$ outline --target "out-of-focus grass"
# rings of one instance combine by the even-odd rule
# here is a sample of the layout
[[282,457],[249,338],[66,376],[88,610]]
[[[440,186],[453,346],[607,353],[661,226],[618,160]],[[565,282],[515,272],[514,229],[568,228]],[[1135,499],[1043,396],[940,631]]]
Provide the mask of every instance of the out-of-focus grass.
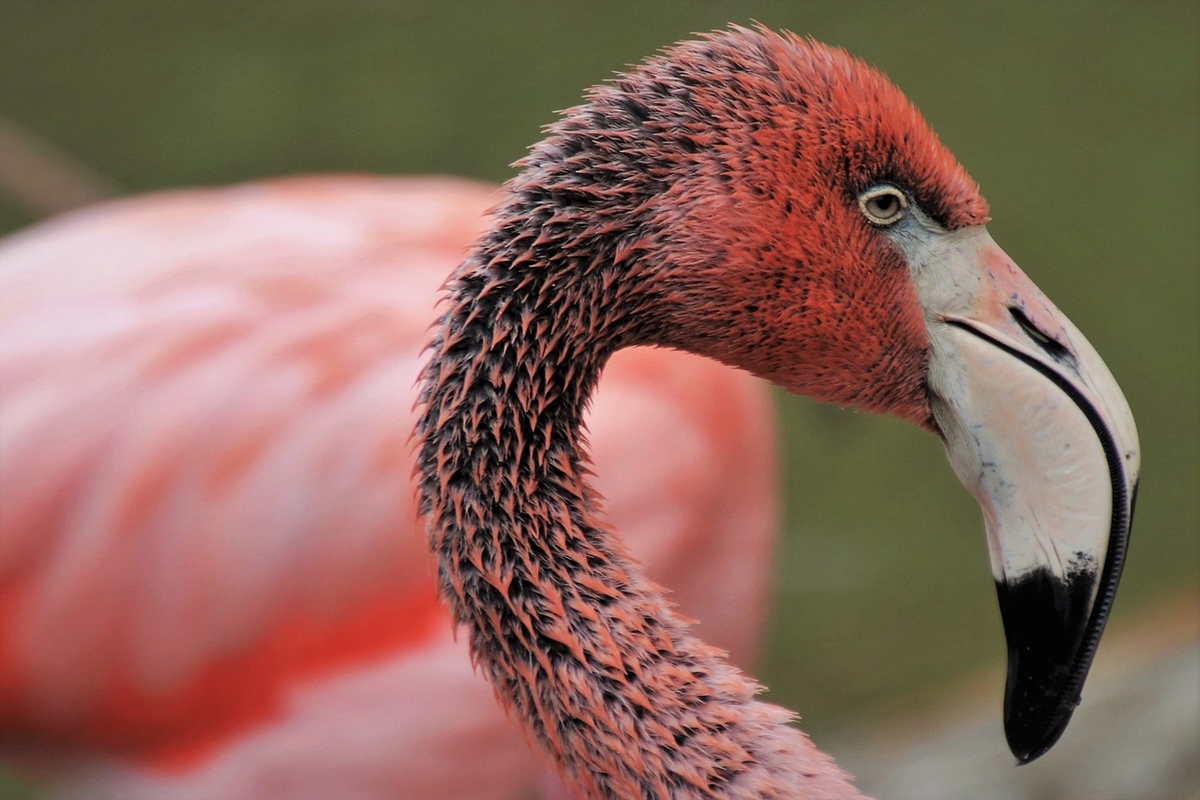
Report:
[[[1123,616],[1200,575],[1198,446],[1200,186],[1200,12],[1192,3],[825,4],[808,8],[792,2],[426,3],[328,2],[207,3],[103,2],[71,4],[7,1],[0,5],[0,112],[133,190],[236,181],[272,174],[334,170],[458,174],[500,181],[555,110],[576,103],[583,88],[688,33],[755,19],[841,45],[879,66],[904,88],[976,178],[992,204],[995,238],[1091,339],[1123,386],[1138,419],[1144,453],[1144,477],[1128,566],[1114,614]],[[829,730],[897,695],[930,687],[956,672],[999,660],[1004,654],[978,511],[953,478],[935,440],[898,422],[839,411],[781,395],[788,507],[772,632],[762,676],[778,701],[803,711],[809,731]],[[0,231],[33,221],[31,215],[0,198]]]
[[33,800],[38,796],[34,787],[12,775],[0,771],[0,797],[4,800]]

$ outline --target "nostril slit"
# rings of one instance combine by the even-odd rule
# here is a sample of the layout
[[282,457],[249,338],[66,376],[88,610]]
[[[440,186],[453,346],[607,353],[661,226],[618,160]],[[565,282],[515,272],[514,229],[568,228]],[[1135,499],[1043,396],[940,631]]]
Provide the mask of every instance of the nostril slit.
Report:
[[1043,350],[1054,359],[1059,360],[1074,361],[1073,354],[1062,344],[1038,328],[1024,313],[1020,308],[1010,307],[1010,314],[1022,330]]

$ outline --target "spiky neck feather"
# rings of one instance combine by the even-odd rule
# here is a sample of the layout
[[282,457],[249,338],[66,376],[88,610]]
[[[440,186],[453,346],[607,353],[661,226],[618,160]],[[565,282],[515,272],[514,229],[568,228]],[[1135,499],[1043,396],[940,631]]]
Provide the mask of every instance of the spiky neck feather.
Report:
[[[757,687],[697,640],[604,528],[588,485],[581,415],[608,356],[623,345],[653,343],[701,352],[819,397],[925,420],[923,325],[899,258],[853,215],[853,191],[886,171],[953,227],[981,220],[987,207],[908,104],[883,78],[837,51],[789,38],[737,29],[677,48],[589,96],[532,149],[489,231],[451,280],[421,390],[419,484],[443,594],[458,620],[468,627],[475,659],[535,742],[557,761],[569,780],[597,797],[668,796],[792,796],[803,788],[813,796],[856,796],[840,773],[788,723],[788,713],[752,699]],[[855,147],[834,146],[849,124],[884,153],[915,146],[924,158],[870,161]],[[861,331],[846,335],[846,311],[874,303]],[[900,117],[897,131],[869,122],[878,107]]]
[[512,266],[522,252],[490,253],[484,248],[455,281],[424,384],[419,473],[442,592],[457,620],[467,626],[474,658],[535,743],[563,773],[568,783],[596,798],[696,796],[789,797],[803,786],[815,797],[857,797],[840,773],[789,722],[787,711],[753,700],[758,687],[694,637],[655,585],[648,583],[598,516],[598,502],[588,486],[581,414],[606,358],[632,329],[613,284],[600,276],[568,286],[553,286],[566,276],[554,269],[527,281]]
[[453,277],[423,385],[418,472],[442,593],[457,620],[467,626],[476,661],[535,743],[586,796],[609,798],[690,796],[787,797],[803,786],[816,797],[857,797],[834,766],[791,726],[787,711],[753,700],[758,687],[697,639],[606,529],[588,483],[581,415],[608,356],[619,347],[662,336],[661,320],[651,309],[669,301],[654,288],[640,251],[647,231],[638,224],[618,229],[576,220],[581,201],[535,187],[520,191],[498,212],[496,226]]

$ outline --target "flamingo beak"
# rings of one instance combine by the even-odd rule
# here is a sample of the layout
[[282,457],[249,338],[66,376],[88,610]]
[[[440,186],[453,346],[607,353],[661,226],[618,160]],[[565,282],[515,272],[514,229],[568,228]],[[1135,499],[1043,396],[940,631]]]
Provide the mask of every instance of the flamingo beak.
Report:
[[1114,378],[1088,341],[995,243],[983,227],[944,234],[934,246],[924,248],[912,271],[927,323],[931,345],[928,379],[932,411],[955,473],[982,508],[1008,649],[1008,668],[1004,707],[1005,732],[1011,751],[1023,765],[1046,753],[1063,733],[1076,706],[1113,601],[1124,562],[1140,470],[1140,450],[1133,416]]

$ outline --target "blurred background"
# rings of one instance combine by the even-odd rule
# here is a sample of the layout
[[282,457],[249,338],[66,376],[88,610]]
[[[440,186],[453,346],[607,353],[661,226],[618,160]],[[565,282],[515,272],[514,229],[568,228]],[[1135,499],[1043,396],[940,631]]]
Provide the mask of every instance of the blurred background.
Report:
[[[227,183],[274,175],[331,171],[459,175],[501,182],[556,111],[574,104],[585,88],[690,33],[753,20],[840,45],[881,68],[908,94],[981,186],[992,207],[994,237],[1091,340],[1126,392],[1142,435],[1143,478],[1128,565],[1079,721],[1105,685],[1130,685],[1177,658],[1183,729],[1182,751],[1199,757],[1195,698],[1200,676],[1195,644],[1200,615],[1200,322],[1200,8],[1194,3],[1074,3],[518,2],[26,2],[3,0],[0,17],[0,232],[10,232],[63,208],[109,194]],[[1149,699],[1122,703],[1068,730],[1057,754],[1015,771],[1000,728],[1004,646],[978,508],[956,482],[935,439],[895,420],[873,418],[779,394],[787,506],[768,645],[760,675],[774,700],[802,712],[805,730],[863,777],[864,787],[890,797],[922,796],[901,779],[902,768],[933,769],[942,758],[965,796],[1094,796],[1051,771],[1079,772],[1071,753],[1140,764],[1157,711]],[[1174,783],[1134,776],[1154,797],[1200,785],[1195,773]],[[67,175],[42,187],[27,172],[42,157]],[[944,755],[928,744],[937,739],[971,743],[973,756]],[[1144,729],[1129,721],[1151,712]]]

